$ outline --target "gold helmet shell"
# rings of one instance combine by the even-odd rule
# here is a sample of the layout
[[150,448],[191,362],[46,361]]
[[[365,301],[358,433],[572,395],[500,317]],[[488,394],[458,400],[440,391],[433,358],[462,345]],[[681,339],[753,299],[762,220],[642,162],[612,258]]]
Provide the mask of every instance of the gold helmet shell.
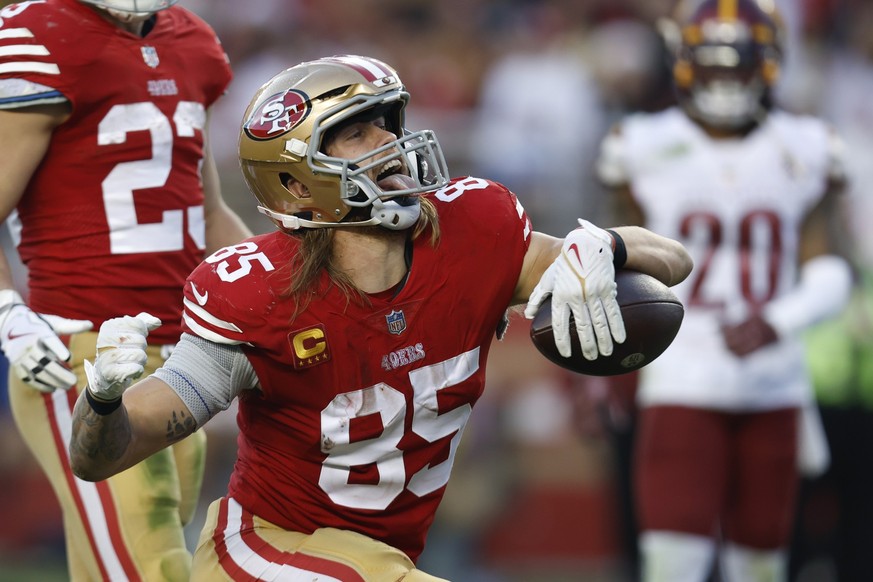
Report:
[[[239,155],[244,178],[260,204],[259,209],[284,230],[338,226],[381,225],[398,231],[413,225],[420,214],[419,195],[442,187],[448,183],[448,172],[443,154],[435,135],[430,129],[412,132],[404,128],[404,113],[409,97],[396,71],[378,59],[352,55],[342,55],[306,62],[280,72],[259,89],[246,110],[240,134]],[[329,133],[351,119],[368,115],[384,115],[387,130],[397,136],[395,140],[356,159],[345,159],[328,156],[324,147]],[[398,160],[409,178],[406,189],[383,191],[372,177],[374,171],[393,160]],[[306,187],[302,196],[288,187],[294,180]]]

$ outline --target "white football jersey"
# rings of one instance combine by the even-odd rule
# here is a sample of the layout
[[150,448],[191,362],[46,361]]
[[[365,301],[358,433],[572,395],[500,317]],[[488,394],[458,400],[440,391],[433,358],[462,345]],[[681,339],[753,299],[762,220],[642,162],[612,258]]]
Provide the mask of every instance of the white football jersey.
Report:
[[797,281],[799,240],[803,219],[825,194],[829,179],[843,170],[833,154],[830,128],[820,120],[775,111],[765,123],[746,137],[733,140],[712,140],[677,107],[660,113],[632,115],[604,143],[599,168],[602,179],[614,185],[627,184],[646,217],[646,226],[655,232],[684,242],[696,264],[688,279],[673,289],[686,307],[685,319],[675,340],[665,353],[642,371],[639,395],[640,405],[677,404],[724,410],[763,410],[798,404],[808,398],[810,389],[801,342],[793,337],[739,359],[725,347],[719,327],[724,323],[741,321],[770,301],[790,291]]

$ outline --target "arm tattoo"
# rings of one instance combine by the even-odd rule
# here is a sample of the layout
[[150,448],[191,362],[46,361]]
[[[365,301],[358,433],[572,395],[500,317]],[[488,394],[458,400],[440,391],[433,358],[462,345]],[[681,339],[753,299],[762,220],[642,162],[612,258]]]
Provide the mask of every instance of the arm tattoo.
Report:
[[127,450],[131,440],[131,432],[126,409],[122,406],[115,413],[105,416],[98,415],[87,403],[83,397],[77,401],[73,414],[73,424],[78,426],[72,435],[69,448],[72,464],[79,466],[111,465],[119,461]]
[[172,416],[167,423],[167,430],[166,435],[168,444],[174,443],[186,437],[195,432],[197,426],[193,417],[181,410],[172,412]]

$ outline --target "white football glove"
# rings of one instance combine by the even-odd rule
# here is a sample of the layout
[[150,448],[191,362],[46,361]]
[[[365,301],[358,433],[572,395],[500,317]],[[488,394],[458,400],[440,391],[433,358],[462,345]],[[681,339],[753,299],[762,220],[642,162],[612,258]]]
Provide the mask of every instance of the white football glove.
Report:
[[546,270],[530,297],[524,313],[528,319],[533,319],[540,305],[548,295],[552,295],[552,327],[557,349],[563,357],[570,357],[572,352],[569,325],[569,318],[572,313],[584,358],[594,360],[600,354],[607,356],[613,352],[613,342],[622,343],[627,337],[617,297],[617,288],[613,258],[613,238],[609,233],[585,220],[579,219],[580,226],[566,236],[560,254]]
[[66,390],[75,385],[77,381],[75,374],[65,365],[71,358],[70,352],[58,336],[83,332],[92,329],[91,321],[68,319],[52,315],[40,315],[31,310],[16,291],[10,289],[0,290],[0,348],[6,356],[14,373],[24,382],[39,391],[49,393],[57,389]]
[[102,401],[109,402],[117,400],[128,387],[142,375],[147,359],[146,346],[148,333],[161,325],[161,320],[147,313],[141,313],[136,316],[126,316],[109,319],[101,325],[97,339],[97,356],[93,365],[88,360],[84,362],[86,375],[88,379],[88,389],[93,397]]

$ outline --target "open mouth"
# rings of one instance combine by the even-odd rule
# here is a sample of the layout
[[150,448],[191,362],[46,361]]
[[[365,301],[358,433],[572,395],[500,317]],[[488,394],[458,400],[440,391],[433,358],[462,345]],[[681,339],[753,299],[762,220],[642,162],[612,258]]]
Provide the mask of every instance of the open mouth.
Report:
[[388,177],[402,172],[403,167],[399,159],[392,159],[382,166],[379,173],[377,177],[377,182]]
[[397,191],[410,189],[416,186],[415,181],[409,176],[403,173],[404,167],[400,160],[392,159],[382,166],[376,180],[378,187],[384,191]]

